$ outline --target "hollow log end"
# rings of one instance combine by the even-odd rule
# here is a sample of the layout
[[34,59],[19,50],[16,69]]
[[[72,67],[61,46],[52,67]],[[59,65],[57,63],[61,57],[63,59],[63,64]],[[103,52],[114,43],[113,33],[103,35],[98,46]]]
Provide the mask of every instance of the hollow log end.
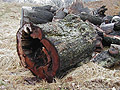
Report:
[[38,77],[47,81],[48,82],[52,82],[54,77],[55,77],[56,73],[59,68],[59,58],[58,53],[56,49],[52,43],[47,39],[45,38],[43,33],[41,29],[38,27],[28,23],[26,24],[24,24],[18,31],[16,36],[17,38],[17,49],[18,55],[20,59],[23,66],[29,69],[32,73]]

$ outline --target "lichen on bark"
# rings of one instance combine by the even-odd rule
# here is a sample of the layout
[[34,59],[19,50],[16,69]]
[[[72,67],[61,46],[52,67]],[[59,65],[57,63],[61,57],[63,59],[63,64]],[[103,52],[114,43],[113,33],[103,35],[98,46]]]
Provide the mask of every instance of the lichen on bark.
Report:
[[71,67],[75,65],[80,63],[81,62],[86,62],[85,59],[88,58],[90,59],[91,57],[92,52],[94,51],[95,45],[95,37],[97,36],[96,31],[91,25],[86,22],[82,21],[77,15],[74,15],[70,14],[72,15],[67,15],[64,19],[57,21],[50,22],[45,24],[40,24],[36,26],[38,26],[42,29],[45,35],[45,37],[49,39],[53,44],[56,48],[58,52],[60,59],[60,71],[66,70]]

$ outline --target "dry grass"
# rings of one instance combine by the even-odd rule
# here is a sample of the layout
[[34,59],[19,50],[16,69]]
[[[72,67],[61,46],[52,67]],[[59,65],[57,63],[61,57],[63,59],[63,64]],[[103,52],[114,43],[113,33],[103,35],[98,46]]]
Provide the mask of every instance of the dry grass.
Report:
[[106,12],[107,15],[117,15],[118,13],[119,11],[120,13],[120,0],[99,0],[101,1],[91,2],[87,3],[86,6],[88,6],[90,8],[98,8],[102,6],[102,5],[106,5],[106,6],[108,9]]
[[20,65],[20,61],[17,54],[16,47],[16,33],[20,25],[19,26],[20,20],[20,13],[22,5],[21,4],[7,3],[2,3],[1,1],[0,8],[0,90],[109,90],[113,89],[120,90],[120,71],[119,67],[118,70],[109,70],[101,67],[93,63],[84,64],[84,65],[76,69],[61,80],[56,78],[56,83],[49,84],[43,81],[42,80],[38,82],[34,80],[30,81],[32,82],[26,81],[26,79],[30,80],[34,77],[29,70],[28,70],[24,68]]
[[[86,88],[92,90],[110,90],[114,87],[118,90],[120,89],[120,71],[118,70],[112,70],[106,69],[91,62],[87,64],[85,64],[82,66],[77,68],[72,72],[67,75],[64,79],[64,81],[68,83],[70,80],[70,83],[75,83],[74,88],[76,88],[75,86],[79,86],[80,88]],[[85,89],[81,89],[83,90]]]

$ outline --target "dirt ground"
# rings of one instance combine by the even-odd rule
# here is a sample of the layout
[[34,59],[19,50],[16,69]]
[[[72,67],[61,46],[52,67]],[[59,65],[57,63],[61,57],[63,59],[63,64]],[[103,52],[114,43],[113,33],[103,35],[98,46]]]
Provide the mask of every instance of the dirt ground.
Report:
[[[55,78],[56,82],[50,84],[44,81],[40,80],[36,80],[34,76],[31,73],[31,72],[20,65],[20,61],[17,54],[16,47],[16,33],[18,29],[20,26],[20,17],[21,7],[24,5],[29,6],[30,5],[24,4],[6,3],[0,2],[0,90],[120,90],[120,69],[118,65],[118,68],[112,70],[106,69],[91,62],[88,63],[83,65],[83,66],[77,68],[62,79],[59,79]],[[88,6],[92,8],[91,4]],[[109,14],[114,14],[109,12]],[[120,0],[116,0],[119,1],[120,1]],[[115,10],[117,9],[112,9]],[[108,1],[110,0],[106,0]]]

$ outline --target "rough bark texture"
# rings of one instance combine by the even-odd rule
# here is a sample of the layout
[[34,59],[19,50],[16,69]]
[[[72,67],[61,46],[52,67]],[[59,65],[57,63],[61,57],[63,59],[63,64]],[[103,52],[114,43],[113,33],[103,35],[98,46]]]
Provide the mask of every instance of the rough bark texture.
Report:
[[119,44],[120,46],[120,36],[116,35],[108,35],[104,34],[103,37],[104,40],[109,44]]
[[84,61],[87,58],[91,59],[91,55],[95,47],[95,43],[94,40],[97,35],[95,29],[92,28],[92,26],[81,20],[80,19],[78,16],[74,15],[68,15],[66,18],[57,22],[48,23],[46,24],[38,25],[43,31],[46,37],[47,38],[54,44],[58,52],[60,59],[60,67],[59,71],[65,71],[69,69],[73,66],[79,63]]
[[[53,18],[53,12],[49,10],[51,6],[45,6],[47,7],[43,6],[45,7],[22,7],[22,17],[23,15],[22,19],[26,17],[27,19],[28,17],[29,21],[35,24],[40,24],[44,23],[51,22]],[[23,23],[24,23],[24,22],[23,21]]]
[[110,49],[109,49],[105,51],[103,51],[94,58],[90,61],[92,61],[95,62],[100,65],[107,68],[111,68],[112,67],[120,64],[120,58],[119,60],[120,56],[120,45],[111,44],[111,45]]
[[114,26],[114,30],[116,31],[120,31],[120,21],[118,22],[116,22]]
[[98,16],[93,15],[85,13],[81,13],[80,15],[79,13],[80,18],[84,21],[86,21],[87,20],[95,25],[99,25],[103,22],[102,18],[101,18]]
[[102,6],[93,12],[93,14],[103,18],[103,17],[107,16],[105,14],[105,11],[107,11],[106,5],[105,7],[104,5]]
[[[86,22],[84,22],[78,17],[80,16],[73,15],[69,15],[64,19],[59,21],[42,24],[36,26],[28,24],[23,25],[23,27],[19,29],[18,33],[17,34],[17,44],[18,54],[21,60],[26,67],[27,68],[31,70],[35,75],[43,79],[45,79],[49,82],[52,82],[53,78],[56,74],[56,73],[59,69],[59,71],[57,74],[58,77],[60,72],[62,76],[64,71],[65,72],[78,64],[82,62],[87,62],[87,60],[90,60],[92,52],[94,51],[96,43],[95,40],[96,35],[97,37],[96,31],[91,25]],[[59,68],[59,64],[60,62],[60,66]]]
[[111,32],[112,32],[114,27],[114,23],[110,23],[108,24],[104,24],[100,25],[100,28],[104,31],[109,34]]
[[[99,36],[101,36],[106,43],[110,45],[111,44],[120,44],[120,32],[118,31],[111,30],[113,31],[109,30],[107,32],[104,30],[102,30],[102,29],[87,21],[89,23],[97,30]],[[109,33],[108,34],[108,32],[109,32]],[[104,43],[103,42],[103,44],[104,44]]]

